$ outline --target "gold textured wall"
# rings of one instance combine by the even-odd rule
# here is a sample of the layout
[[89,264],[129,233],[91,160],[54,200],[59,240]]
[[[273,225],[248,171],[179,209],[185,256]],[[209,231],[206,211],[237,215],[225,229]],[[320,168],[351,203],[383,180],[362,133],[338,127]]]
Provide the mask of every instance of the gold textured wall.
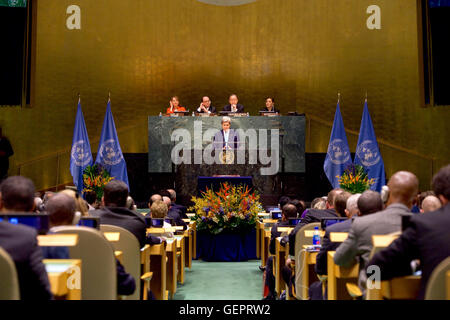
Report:
[[[36,4],[36,24],[33,86],[34,102],[30,109],[0,109],[0,123],[11,140],[16,153],[12,160],[14,166],[42,157],[47,159],[21,166],[21,173],[34,179],[39,189],[72,180],[68,169],[69,157],[65,150],[70,149],[78,92],[82,97],[82,104],[92,148],[96,152],[108,95],[111,91],[112,107],[123,152],[147,152],[146,117],[164,110],[171,95],[180,95],[181,103],[193,110],[204,93],[210,95],[215,106],[222,108],[230,92],[236,92],[249,112],[254,114],[263,106],[265,95],[275,96],[278,107],[284,112],[296,110],[324,121],[311,121],[306,152],[326,152],[331,128],[325,124],[333,121],[338,90],[342,95],[341,108],[346,129],[359,132],[364,95],[368,92],[369,106],[377,137],[391,145],[410,150],[418,156],[387,146],[381,146],[388,175],[402,168],[413,170],[421,179],[421,188],[426,188],[436,167],[449,162],[450,108],[421,108],[419,31],[416,0],[260,0],[241,6],[214,6],[195,0],[40,0]],[[73,3],[81,7],[81,30],[68,30],[66,26],[66,8]],[[368,30],[366,8],[373,3],[381,7],[381,30]],[[357,137],[349,134],[350,149],[355,150]],[[60,167],[57,179],[55,168]]]

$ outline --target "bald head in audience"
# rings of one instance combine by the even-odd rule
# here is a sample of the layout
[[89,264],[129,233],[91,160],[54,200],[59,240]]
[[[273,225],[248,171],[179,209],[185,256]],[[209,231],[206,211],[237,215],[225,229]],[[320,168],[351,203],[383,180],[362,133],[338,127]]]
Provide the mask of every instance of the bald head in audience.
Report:
[[167,189],[168,193],[169,191],[171,201],[174,203],[176,202],[176,191],[173,189]]
[[150,198],[148,203],[148,207],[151,208],[152,204],[156,202],[157,201],[162,201],[162,199],[161,195],[157,194],[153,194]]
[[431,196],[427,196],[422,202],[422,204],[421,213],[423,213],[430,212],[438,210],[442,205],[440,201],[436,196],[430,195]]
[[358,206],[358,200],[361,195],[361,194],[357,193],[359,194],[354,194],[350,196],[347,200],[346,205],[345,214],[348,218],[355,217],[360,215],[360,212]]
[[362,216],[378,212],[379,211],[383,210],[383,202],[379,193],[371,190],[366,190],[368,191],[363,192],[359,198],[357,202],[357,205],[361,216]]
[[170,209],[171,203],[171,201],[169,197],[165,196],[163,196],[162,199],[165,204],[166,204],[169,209]]
[[389,196],[387,206],[396,203],[404,204],[406,206],[411,209],[413,205],[414,200],[418,192],[419,182],[417,178],[413,173],[405,171],[399,171],[394,174],[389,180],[388,184],[389,190]]
[[35,188],[33,183],[30,179],[20,176],[11,176],[6,179],[1,183],[0,188],[0,212],[32,212],[34,209],[34,200]]
[[59,193],[50,198],[46,206],[46,210],[49,216],[50,227],[66,225],[71,225],[73,222],[76,209],[76,204],[74,199],[68,195],[61,193]]

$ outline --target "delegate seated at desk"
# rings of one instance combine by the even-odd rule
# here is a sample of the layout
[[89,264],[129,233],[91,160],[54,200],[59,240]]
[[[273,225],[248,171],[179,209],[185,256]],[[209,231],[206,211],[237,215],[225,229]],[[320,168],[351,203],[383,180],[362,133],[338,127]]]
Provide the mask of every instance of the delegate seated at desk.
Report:
[[198,109],[197,110],[198,113],[206,113],[210,114],[212,113],[216,113],[216,109],[215,107],[211,105],[211,101],[209,97],[208,96],[204,96],[203,98],[202,96],[202,101]]
[[179,99],[177,96],[173,96],[169,102],[171,107],[167,108],[166,114],[172,114],[176,112],[186,112],[186,109],[179,104]]
[[238,103],[238,98],[236,94],[232,94],[229,98],[229,104],[224,107],[223,111],[234,113],[243,113],[244,111],[244,106]]
[[279,110],[275,108],[274,102],[274,98],[270,97],[268,97],[267,99],[266,97],[265,108],[261,109],[260,112],[268,112],[279,113]]
[[233,129],[231,129],[231,117],[223,117],[221,122],[222,124],[222,130],[216,133],[214,137],[214,148],[217,150],[234,150],[238,148],[239,140],[239,136],[237,132]]
[[[269,250],[270,254],[275,255],[275,244],[276,238],[280,237],[282,233],[278,231],[278,227],[285,227],[289,226],[289,218],[297,218],[297,209],[295,205],[288,203],[282,207],[282,220],[273,225],[271,232],[271,237],[269,246]],[[270,256],[267,261],[265,270],[266,276],[265,284],[268,288],[269,291],[268,294],[265,298],[267,300],[275,300],[277,295],[281,293],[275,291],[275,278],[273,274],[274,262],[274,257]]]

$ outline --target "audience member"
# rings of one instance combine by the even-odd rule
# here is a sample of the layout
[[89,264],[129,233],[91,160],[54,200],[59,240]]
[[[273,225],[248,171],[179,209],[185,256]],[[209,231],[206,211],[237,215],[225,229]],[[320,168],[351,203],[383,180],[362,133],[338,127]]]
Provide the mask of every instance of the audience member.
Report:
[[136,212],[130,210],[126,208],[126,200],[128,196],[128,187],[124,182],[117,180],[113,180],[104,186],[104,193],[102,200],[103,208],[91,212],[92,216],[100,218],[100,224],[106,224],[115,225],[126,229],[135,235],[139,242],[141,247],[145,246],[146,243],[153,244],[161,243],[163,239],[158,237],[150,236],[147,239],[146,232],[147,227],[144,216]]
[[421,206],[420,212],[423,213],[425,213],[435,211],[442,207],[442,205],[440,201],[436,196],[432,195],[431,195],[429,196],[428,196],[422,201]]
[[[75,200],[66,194],[61,192],[49,199],[47,206],[47,212],[49,215],[50,224],[51,228],[60,226],[69,226],[75,224],[74,218],[76,218],[75,212],[76,208]],[[136,287],[134,278],[126,272],[120,261],[116,259],[117,271],[117,291],[118,295],[130,295],[134,293]],[[69,259],[70,257],[68,247],[42,247],[46,259]],[[49,234],[53,231],[50,229]]]
[[59,193],[65,194],[69,196],[73,199],[75,200],[76,207],[76,211],[80,212],[82,217],[89,216],[88,210],[89,206],[83,198],[79,196],[78,192],[68,189],[66,189],[62,191]]
[[128,196],[127,199],[126,204],[126,208],[130,210],[135,211],[137,210],[137,207],[135,203],[133,198],[130,196]]
[[344,191],[338,188],[329,192],[327,199],[326,206],[326,210],[321,210],[313,209],[309,210],[305,216],[302,220],[294,229],[288,236],[289,244],[289,256],[295,256],[295,241],[296,233],[304,226],[310,223],[319,222],[321,221],[321,218],[338,217],[338,215],[335,209],[335,202],[337,195]]
[[88,211],[95,210],[99,208],[99,204],[97,200],[97,196],[96,192],[91,190],[92,191],[86,191],[84,194],[84,198],[88,206]]
[[295,199],[290,202],[290,203],[296,206],[297,210],[297,217],[301,217],[306,208],[305,203],[303,201],[296,199]]
[[185,214],[187,214],[187,208],[184,206],[176,203],[176,199],[177,199],[176,195],[176,191],[173,189],[167,189],[167,190],[169,193],[171,201],[171,206],[179,211],[180,211],[180,216],[183,218],[181,219],[186,219],[189,217]]
[[[290,204],[290,203],[283,206],[282,211],[282,217],[281,221],[273,225],[271,232],[271,237],[269,246],[269,250],[270,254],[275,255],[275,246],[276,238],[281,237],[281,232],[278,231],[278,227],[285,227],[289,225],[289,218],[297,218],[297,208],[294,204]],[[274,300],[277,295],[275,291],[275,279],[273,275],[273,256],[270,256],[267,261],[265,272],[265,283],[269,290],[269,294],[264,298],[267,300]]]
[[151,207],[154,202],[158,201],[162,201],[162,196],[159,194],[153,194],[149,199],[148,204],[149,212],[144,216],[151,217]]
[[182,220],[181,216],[180,211],[174,208],[172,208],[170,198],[166,196],[163,196],[163,202],[167,205],[168,209],[167,217],[168,215],[168,217],[173,219],[173,222],[175,226],[183,226],[183,229],[186,230],[187,228],[187,224]]
[[[151,209],[151,217],[154,218],[159,219],[163,219],[167,217],[168,209],[167,205],[161,200],[157,200],[152,204]],[[173,232],[167,232],[161,235],[164,237],[167,238],[172,238],[174,237]],[[172,225],[164,220],[163,226],[164,228],[168,228],[172,227]]]
[[[327,275],[327,255],[329,251],[335,251],[341,243],[337,242],[330,242],[330,232],[348,232],[351,228],[354,219],[360,216],[364,216],[376,212],[381,211],[383,207],[383,202],[379,193],[371,190],[367,190],[362,194],[356,194],[349,197],[347,201],[345,212],[348,219],[346,221],[334,224],[326,228],[325,234],[322,240],[322,246],[317,256],[315,270],[318,275]],[[315,298],[321,300],[322,298],[322,294],[321,285],[316,284],[311,285],[310,296],[313,300]],[[361,206],[362,210],[358,207]]]
[[[52,298],[49,281],[45,267],[42,261],[43,257],[42,252],[37,242],[37,234],[36,230],[23,225],[14,225],[4,221],[0,221],[0,245],[11,257],[15,264],[18,277],[20,292],[20,298],[23,300],[47,300]],[[0,212],[32,212],[34,208],[34,185],[31,180],[20,176],[13,176],[4,180],[0,186]]]
[[351,195],[351,193],[344,191],[343,191],[336,196],[335,205],[335,209],[338,214],[342,217],[346,217],[346,213],[347,201],[348,199]]
[[448,231],[450,227],[450,164],[440,170],[433,178],[432,183],[433,189],[443,206],[436,211],[421,215],[416,215],[411,218],[409,226],[398,239],[393,242],[389,247],[375,254],[368,265],[377,265],[380,269],[381,280],[388,280],[396,277],[408,275],[412,274],[411,265],[411,261],[419,258],[422,270],[421,282],[418,299],[423,299],[428,281],[433,271],[440,262],[450,256],[450,234]]
[[[348,197],[344,211],[345,216],[349,219],[344,222],[336,223],[326,228],[324,236],[322,240],[322,246],[316,258],[315,272],[319,275],[327,275],[327,256],[329,251],[335,251],[340,243],[331,242],[330,237],[330,232],[348,232],[351,226],[352,218],[357,217],[360,213],[357,204],[359,198],[362,194],[355,194]],[[311,284],[309,288],[309,296],[311,300],[323,300],[322,287],[321,280]],[[342,206],[339,202],[346,198],[349,195],[345,192],[343,192],[336,197],[336,207]]]
[[280,211],[284,206],[284,205],[288,204],[291,200],[289,197],[285,196],[281,196],[279,199],[278,204]]
[[359,276],[359,285],[364,294],[366,276],[365,271],[372,246],[372,235],[380,235],[401,231],[402,216],[408,216],[412,215],[411,210],[414,199],[418,191],[418,179],[414,174],[405,171],[401,171],[394,174],[388,182],[389,193],[387,203],[387,207],[385,210],[363,217],[354,220],[350,229],[348,237],[337,249],[334,258],[335,263],[340,266],[349,266],[355,263],[357,258],[359,262],[360,273]]

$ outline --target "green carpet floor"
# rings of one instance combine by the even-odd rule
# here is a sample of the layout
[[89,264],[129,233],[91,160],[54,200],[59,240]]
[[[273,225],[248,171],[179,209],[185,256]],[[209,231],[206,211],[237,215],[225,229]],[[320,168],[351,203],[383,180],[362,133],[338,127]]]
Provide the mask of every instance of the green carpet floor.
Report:
[[258,300],[262,299],[263,280],[263,274],[259,269],[260,261],[256,260],[245,262],[207,262],[199,260],[193,261],[191,270],[185,268],[185,281],[184,286],[178,283],[177,290],[173,298],[175,300]]

